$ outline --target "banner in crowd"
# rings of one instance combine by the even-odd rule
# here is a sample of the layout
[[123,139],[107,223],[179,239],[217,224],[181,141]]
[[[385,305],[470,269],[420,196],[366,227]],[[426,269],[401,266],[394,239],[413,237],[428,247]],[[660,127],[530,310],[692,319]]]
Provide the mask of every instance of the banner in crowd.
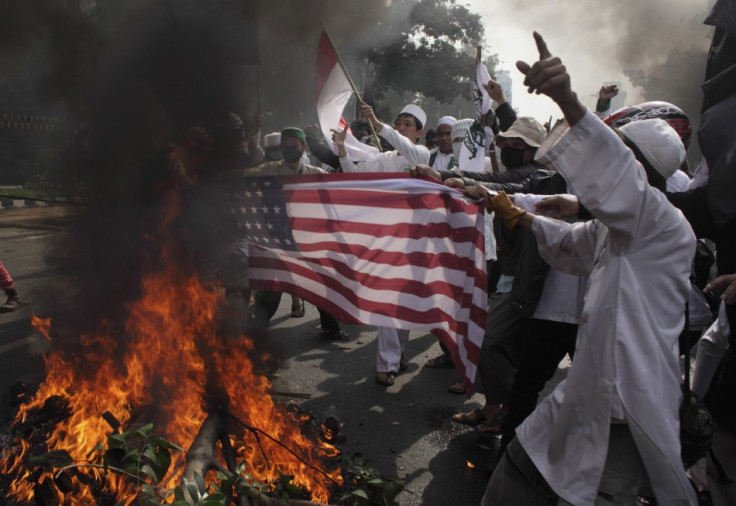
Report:
[[345,322],[433,332],[448,347],[469,393],[474,379],[485,327],[487,304],[484,240],[484,211],[481,205],[470,201],[459,191],[430,181],[411,178],[403,174],[326,174],[279,178],[259,177],[229,183],[227,210],[250,245],[249,273],[251,289],[289,292],[298,295]]

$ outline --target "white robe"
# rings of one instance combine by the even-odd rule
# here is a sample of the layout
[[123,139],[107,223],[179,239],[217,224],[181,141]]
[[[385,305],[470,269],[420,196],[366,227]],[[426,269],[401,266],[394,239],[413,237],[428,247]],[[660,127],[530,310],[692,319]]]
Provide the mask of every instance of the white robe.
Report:
[[[368,161],[355,163],[348,157],[340,157],[340,162],[343,172],[405,172],[419,164],[425,164],[429,162],[430,154],[426,146],[413,143],[388,125],[384,123],[379,134],[397,149],[394,151],[378,153],[376,157]],[[400,363],[400,357],[408,341],[409,331],[386,327],[378,327],[378,339],[377,372],[398,372]]]
[[684,322],[684,310],[689,288],[688,278],[695,247],[695,236],[680,211],[673,207],[662,193],[648,185],[645,172],[615,133],[590,112],[574,126],[553,133],[538,151],[537,159],[544,165],[560,172],[581,202],[597,219],[573,224],[538,216],[531,227],[537,239],[540,254],[552,267],[571,274],[589,275],[574,361],[566,379],[548,396],[516,431],[520,442],[553,490],[572,505],[594,505],[607,454],[609,429],[612,418],[623,418],[628,424],[659,504],[674,505],[697,504],[681,463],[679,436],[680,370],[678,358],[678,338]]

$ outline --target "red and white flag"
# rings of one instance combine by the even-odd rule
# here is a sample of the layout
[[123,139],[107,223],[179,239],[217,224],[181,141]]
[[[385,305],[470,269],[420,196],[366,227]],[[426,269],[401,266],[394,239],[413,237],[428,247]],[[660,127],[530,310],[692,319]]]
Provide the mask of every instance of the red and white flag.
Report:
[[342,321],[403,329],[432,331],[448,347],[469,393],[473,383],[485,328],[487,304],[484,240],[484,209],[479,203],[468,201],[460,191],[436,183],[399,174],[346,174],[308,175],[280,178],[250,178],[228,188],[228,194],[236,193],[228,207],[242,233],[250,242],[249,272],[251,288],[293,293],[304,298]]
[[[318,50],[316,91],[317,99],[317,112],[322,132],[329,145],[333,146],[331,129],[344,129],[345,122],[342,116],[345,107],[354,91],[341,65],[327,33],[323,29],[319,42]],[[345,144],[348,155],[354,162],[372,160],[379,152],[376,148],[362,143],[349,132],[346,139]]]

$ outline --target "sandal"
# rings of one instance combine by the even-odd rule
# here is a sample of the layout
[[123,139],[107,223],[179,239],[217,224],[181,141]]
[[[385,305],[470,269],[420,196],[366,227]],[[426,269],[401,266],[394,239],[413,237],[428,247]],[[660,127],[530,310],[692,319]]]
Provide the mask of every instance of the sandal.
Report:
[[408,361],[404,353],[402,353],[400,358],[399,367],[399,371],[403,371],[407,369],[408,367]]
[[447,368],[454,367],[451,356],[448,354],[444,354],[430,359],[425,362],[424,366],[430,368]]
[[334,340],[347,341],[349,340],[349,336],[345,331],[341,330],[323,330],[320,332],[320,336],[325,339],[330,339]]
[[299,318],[305,316],[305,310],[304,303],[303,299],[293,296],[292,301],[290,317],[295,318]]
[[465,394],[465,388],[464,383],[461,379],[450,384],[449,388],[448,386],[448,391],[455,394]]
[[490,433],[497,434],[501,433],[503,426],[508,414],[508,409],[504,406],[496,415],[493,419],[489,420],[477,425],[476,429],[482,433]]
[[375,378],[376,383],[385,386],[390,386],[394,384],[396,378],[396,374],[392,372],[378,372]]
[[477,408],[472,411],[468,413],[459,413],[452,416],[452,421],[466,425],[475,426],[479,425],[487,421],[487,417],[483,412],[481,408]]

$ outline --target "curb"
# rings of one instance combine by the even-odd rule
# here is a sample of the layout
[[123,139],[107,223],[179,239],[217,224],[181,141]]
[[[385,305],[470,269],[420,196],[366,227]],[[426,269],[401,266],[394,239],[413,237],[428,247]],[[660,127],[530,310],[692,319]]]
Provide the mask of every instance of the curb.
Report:
[[35,207],[45,207],[50,205],[44,201],[39,201],[31,199],[2,199],[0,202],[0,210],[10,208]]

